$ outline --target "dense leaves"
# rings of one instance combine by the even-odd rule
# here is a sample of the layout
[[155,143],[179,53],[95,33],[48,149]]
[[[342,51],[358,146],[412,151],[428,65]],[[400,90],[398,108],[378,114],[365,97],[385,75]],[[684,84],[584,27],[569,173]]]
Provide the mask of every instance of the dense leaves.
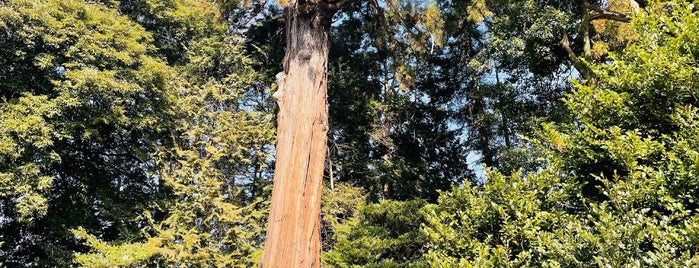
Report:
[[[334,17],[328,75],[330,125],[321,229],[324,267],[592,267],[699,266],[699,179],[699,91],[699,15],[696,1],[547,1],[515,0],[429,1],[354,1]],[[46,1],[0,0],[0,264],[9,267],[253,267],[259,262],[265,237],[272,174],[275,108],[269,95],[277,88],[274,77],[282,68],[285,35],[280,8],[259,1],[159,0]]]
[[[247,107],[253,99],[245,92],[260,78],[252,69],[253,62],[241,54],[242,47],[226,34],[225,24],[209,13],[190,14],[187,6],[195,5],[206,10],[216,6],[202,2],[185,2],[165,7],[171,17],[161,18],[160,23],[187,20],[181,27],[198,30],[187,35],[190,41],[182,44],[192,50],[175,51],[183,57],[173,66],[179,71],[181,84],[177,85],[177,100],[172,104],[179,109],[174,112],[174,125],[168,138],[173,142],[173,146],[160,147],[153,159],[158,165],[157,177],[172,192],[167,200],[154,200],[157,209],[143,213],[149,224],[144,230],[143,243],[124,245],[108,245],[80,232],[76,234],[87,239],[94,249],[92,254],[78,255],[76,260],[85,266],[96,267],[108,266],[115,259],[126,258],[123,264],[150,264],[169,265],[194,264],[206,266],[215,265],[249,267],[258,261],[268,203],[261,198],[266,196],[265,184],[269,175],[264,173],[269,160],[268,155],[273,138],[271,116],[263,112],[251,110]],[[141,250],[128,252],[123,247],[134,247]],[[158,219],[159,213],[166,213],[165,219]],[[176,33],[178,28],[169,28]]]
[[[153,260],[163,263],[225,262],[217,256],[230,261],[254,263],[254,251],[259,248],[264,219],[264,202],[255,199],[265,191],[250,192],[252,188],[262,189],[268,175],[264,174],[273,137],[270,115],[246,109],[251,101],[245,91],[256,79],[251,62],[240,53],[241,48],[227,32],[226,24],[216,16],[217,5],[203,1],[149,1],[134,21],[122,15],[118,7],[128,14],[142,4],[132,2],[100,4],[77,1],[9,1],[2,4],[2,82],[2,145],[0,170],[2,175],[2,260],[8,266],[69,266],[75,253],[87,250],[77,238],[87,236],[87,244],[98,251],[108,249],[100,240],[117,243],[144,240],[150,250],[137,250],[139,244],[116,246],[119,258],[105,253],[102,259],[85,255],[76,259],[87,266],[109,266],[128,263],[122,256],[130,249],[135,254],[129,261],[147,260],[156,253],[161,254]],[[176,35],[176,48],[164,40],[171,35]],[[171,25],[153,27],[154,23]]]
[[167,107],[171,105],[170,72],[162,61],[152,55],[151,36],[139,26],[102,5],[72,1],[11,1],[2,3],[2,59],[4,68],[1,72],[3,100],[2,110],[3,140],[2,160],[3,188],[8,190],[3,192],[3,248],[1,253],[8,264],[62,266],[71,251],[80,248],[67,229],[82,226],[107,239],[113,239],[138,229],[138,223],[128,221],[152,198],[160,194],[160,185],[146,172],[153,165],[146,160],[162,132],[169,127]]
[[583,266],[587,267],[694,266],[699,262],[696,207],[695,151],[697,108],[693,90],[683,90],[697,87],[695,44],[684,41],[697,39],[697,14],[690,3],[666,3],[634,19],[634,27],[640,36],[621,53],[612,55],[613,61],[595,69],[600,78],[598,86],[579,85],[565,100],[574,119],[570,124],[546,124],[534,142],[546,152],[545,168],[533,174],[505,176],[496,171],[489,172],[488,180],[482,189],[470,186],[457,188],[441,197],[438,205],[428,206],[424,211],[429,223],[424,230],[429,237],[430,250],[426,257],[433,266]]
[[417,212],[426,202],[419,199],[407,201],[384,201],[373,204],[368,204],[363,201],[364,196],[358,188],[340,184],[338,188],[331,190],[324,198],[324,209],[323,220],[333,232],[333,240],[327,252],[323,256],[324,266],[337,267],[427,267],[427,263],[422,258],[424,251],[425,236],[418,231],[423,222],[422,217]]

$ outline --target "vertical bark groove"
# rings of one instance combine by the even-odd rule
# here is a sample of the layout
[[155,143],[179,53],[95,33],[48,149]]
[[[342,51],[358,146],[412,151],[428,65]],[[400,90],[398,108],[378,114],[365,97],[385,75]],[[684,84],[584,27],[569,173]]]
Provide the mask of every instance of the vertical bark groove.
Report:
[[320,205],[323,174],[325,161],[328,118],[327,97],[327,60],[329,48],[329,33],[331,12],[315,7],[306,7],[302,9],[295,7],[285,7],[286,31],[286,50],[284,60],[284,72],[277,75],[278,87],[284,93],[274,94],[279,106],[277,136],[277,150],[270,216],[268,223],[265,247],[260,266],[265,267],[320,267]]

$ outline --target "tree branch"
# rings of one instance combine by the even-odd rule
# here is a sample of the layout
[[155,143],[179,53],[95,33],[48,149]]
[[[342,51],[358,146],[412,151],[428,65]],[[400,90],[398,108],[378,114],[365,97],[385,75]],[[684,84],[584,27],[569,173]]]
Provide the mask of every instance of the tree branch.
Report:
[[585,2],[582,6],[586,8],[594,11],[598,14],[595,14],[590,17],[590,22],[598,19],[605,19],[610,20],[627,23],[631,20],[628,15],[603,9],[601,7]]
[[616,21],[626,23],[630,22],[630,17],[629,19],[627,15],[617,13],[613,14],[610,13],[596,14],[590,17],[590,21],[598,20],[599,19],[603,19]]
[[320,1],[318,2],[318,6],[326,10],[333,11],[333,12],[337,11],[346,6],[358,0],[332,0],[328,1]]
[[568,35],[565,32],[562,39],[560,42],[561,45],[567,53],[570,61],[575,69],[579,72],[583,79],[588,81],[588,83],[592,84],[596,84],[596,77],[594,73],[587,64],[578,58],[570,46]]
[[645,9],[648,4],[648,1],[644,0],[635,0],[635,1],[639,6],[641,9]]

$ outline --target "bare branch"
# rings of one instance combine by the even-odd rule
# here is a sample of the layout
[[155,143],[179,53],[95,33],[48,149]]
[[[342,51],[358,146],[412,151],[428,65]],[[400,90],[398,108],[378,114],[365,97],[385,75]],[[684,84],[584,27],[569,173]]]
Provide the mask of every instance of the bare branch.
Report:
[[601,19],[611,20],[626,23],[630,22],[630,18],[627,16],[623,14],[615,13],[612,12],[608,13],[596,14],[590,17],[590,21]]
[[359,1],[357,0],[332,0],[328,1],[319,1],[318,6],[326,10],[335,11],[337,11],[346,6],[354,2]]
[[579,59],[570,46],[568,35],[565,32],[562,39],[560,42],[561,45],[567,53],[570,60],[573,66],[581,75],[584,80],[591,84],[596,84],[596,76],[594,73],[586,63]]
[[600,7],[586,2],[582,5],[586,8],[594,11],[598,14],[595,14],[590,17],[590,21],[601,19],[605,19],[610,20],[627,23],[631,20],[628,15],[603,9]]

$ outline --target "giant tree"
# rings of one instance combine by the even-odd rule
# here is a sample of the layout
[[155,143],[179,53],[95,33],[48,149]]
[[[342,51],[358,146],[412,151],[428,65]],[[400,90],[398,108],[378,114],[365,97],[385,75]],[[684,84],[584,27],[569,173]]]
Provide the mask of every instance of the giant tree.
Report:
[[320,237],[319,231],[321,191],[326,149],[326,135],[328,127],[327,99],[327,65],[329,46],[329,32],[331,20],[335,12],[349,1],[293,1],[279,1],[284,8],[286,39],[286,48],[282,72],[277,75],[277,90],[274,96],[279,106],[277,136],[277,147],[274,182],[267,235],[261,266],[268,267],[296,266],[301,267],[319,267]]
[[[308,1],[278,1],[284,8],[286,39],[286,48],[282,72],[277,75],[277,92],[273,95],[279,106],[277,130],[277,149],[271,209],[264,252],[261,265],[265,267],[298,266],[319,266],[320,240],[319,232],[321,191],[326,152],[326,136],[328,128],[327,75],[330,24],[334,14],[340,9],[355,1],[351,0]],[[381,14],[382,25],[388,33],[401,31],[410,44],[425,45],[415,40],[429,41],[439,43],[439,31],[428,31],[439,27],[439,23],[430,23],[438,20],[438,10],[420,1],[387,1],[384,8],[375,1],[370,1],[377,10],[389,9],[394,16]],[[393,79],[402,82],[408,81],[396,75]]]

